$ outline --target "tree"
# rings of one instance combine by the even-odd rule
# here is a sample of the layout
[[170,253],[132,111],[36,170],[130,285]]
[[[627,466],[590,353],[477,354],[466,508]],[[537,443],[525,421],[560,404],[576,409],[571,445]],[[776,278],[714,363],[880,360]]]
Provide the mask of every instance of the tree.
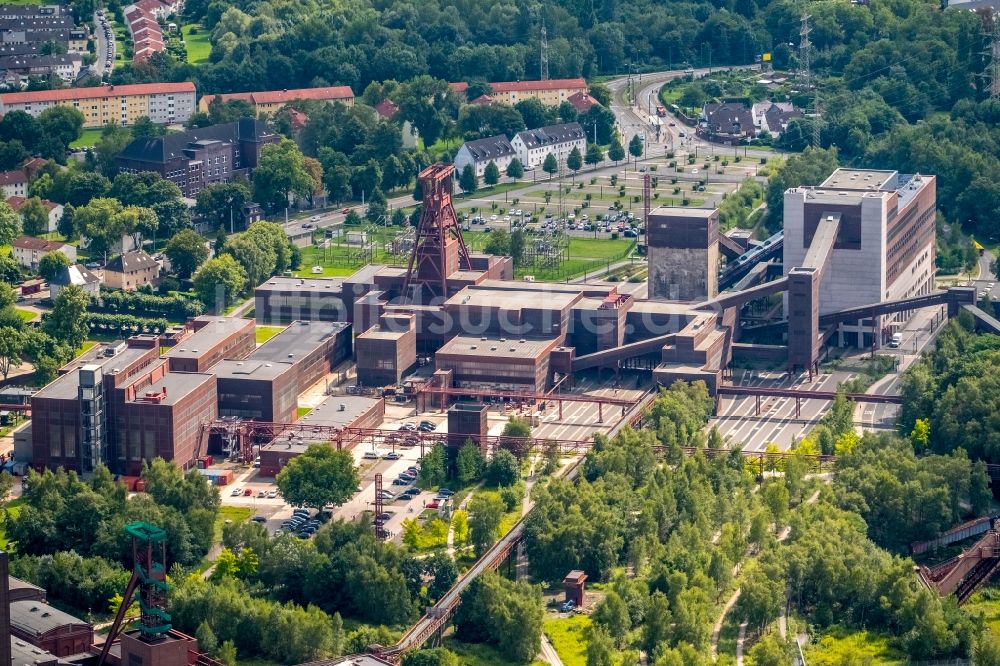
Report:
[[46,280],[51,282],[55,277],[61,274],[63,270],[72,264],[63,252],[54,251],[43,255],[38,264],[38,273]]
[[624,147],[617,132],[616,132],[613,137],[609,146],[608,155],[608,159],[612,160],[617,167],[617,163],[625,159],[626,155]]
[[497,648],[503,656],[518,663],[529,663],[539,652],[544,611],[540,589],[525,582],[510,582],[495,572],[487,571],[480,575],[465,590],[455,615],[457,638],[469,642],[487,642]]
[[506,171],[507,176],[512,179],[518,179],[524,176],[524,169],[522,164],[518,158],[513,158],[508,165]]
[[207,186],[198,192],[196,196],[195,214],[205,222],[212,229],[222,227],[234,234],[237,225],[243,227],[243,208],[252,201],[250,186],[245,181],[235,180],[227,183],[218,183]]
[[55,299],[52,310],[43,323],[43,329],[49,335],[75,349],[79,347],[87,337],[89,330],[87,324],[87,309],[92,298],[77,285],[70,285],[61,289]]
[[478,178],[472,165],[467,163],[463,169],[462,169],[459,180],[459,185],[463,192],[470,193],[478,189]]
[[61,105],[47,108],[38,115],[37,120],[40,138],[36,148],[43,157],[63,161],[69,144],[80,137],[85,119],[82,113],[74,107]]
[[319,509],[328,504],[340,505],[354,495],[359,481],[359,477],[350,452],[334,450],[329,444],[313,444],[302,454],[291,459],[276,477],[276,483],[283,497],[294,506],[307,506]]
[[21,331],[9,326],[2,326],[0,329],[0,373],[6,381],[10,371],[21,365],[21,357],[24,352],[24,337]]
[[550,152],[546,156],[543,162],[542,170],[551,175],[555,174],[559,169],[558,162],[554,154]]
[[0,202],[0,245],[10,245],[17,237],[21,235],[21,221],[17,213],[5,202]]
[[367,219],[374,222],[383,222],[387,215],[388,209],[388,205],[386,197],[381,188],[375,188],[370,194],[366,215]]
[[165,135],[166,131],[164,126],[153,122],[148,116],[141,116],[134,121],[130,128],[131,132],[133,138],[153,138]]
[[49,216],[48,210],[38,197],[32,197],[26,200],[19,211],[22,221],[23,231],[26,235],[37,236],[48,232]]
[[519,460],[525,459],[530,452],[531,443],[531,423],[526,419],[515,417],[511,417],[505,425],[501,435],[501,440],[498,447],[511,451]]
[[469,522],[470,538],[474,547],[477,557],[481,556],[496,540],[499,535],[499,528],[505,512],[505,506],[498,494],[482,492],[474,495],[468,506],[470,515]]
[[573,179],[575,182],[575,175],[582,167],[582,156],[578,147],[574,147],[567,157],[566,162],[567,167],[573,172]]
[[75,209],[70,203],[64,206],[63,214],[59,219],[57,223],[57,231],[68,240],[76,238],[78,234],[75,224]]
[[595,167],[604,159],[604,154],[599,145],[591,143],[588,147],[585,157],[585,161],[586,163]]
[[635,161],[642,156],[644,148],[644,142],[640,136],[641,135],[635,134],[629,142],[628,147],[628,151],[633,157]]
[[456,458],[456,477],[459,483],[464,486],[470,485],[478,481],[483,476],[484,461],[477,445],[471,441],[466,443],[460,448]]
[[232,302],[242,291],[247,285],[247,273],[231,255],[225,254],[209,260],[200,267],[193,277],[194,287],[199,299],[210,309],[216,312],[222,312],[227,304]]
[[642,640],[642,646],[652,658],[657,657],[667,645],[672,633],[672,618],[667,598],[661,591],[657,591],[652,594],[646,615]]
[[440,486],[445,483],[447,476],[447,454],[443,444],[438,443],[425,455],[421,462],[418,480],[419,485],[424,488],[428,488]]
[[199,650],[208,654],[214,654],[217,650],[219,646],[216,636],[211,627],[207,621],[202,621],[198,626],[195,634],[198,644]]
[[579,115],[579,113],[575,107],[568,101],[564,100],[558,105],[558,117],[561,122],[566,123],[577,122]]
[[737,604],[737,610],[741,618],[745,620],[756,630],[761,631],[779,615],[784,599],[784,586],[761,571],[756,563],[752,563],[747,566],[741,587],[741,594]]
[[614,656],[616,654],[615,645],[609,632],[601,626],[595,625],[589,629],[589,640],[587,644],[586,655],[586,666],[614,666],[618,663]]
[[124,213],[124,207],[117,199],[101,197],[92,199],[89,203],[76,208],[74,214],[74,221],[81,235],[89,239],[88,248],[92,254],[98,255],[113,254],[121,247],[122,238],[128,231],[129,218]]
[[204,238],[192,229],[182,229],[171,238],[164,247],[164,253],[169,260],[173,271],[180,279],[189,279],[194,273],[208,258],[209,253]]
[[518,481],[520,474],[520,465],[513,453],[505,449],[497,449],[486,465],[484,477],[486,484],[495,487],[513,486]]
[[783,479],[776,479],[765,484],[761,492],[763,501],[770,513],[775,524],[776,530],[779,530],[787,519],[789,510],[789,493],[787,488]]
[[316,188],[318,184],[313,180],[313,176],[306,167],[304,157],[295,143],[288,139],[284,139],[278,144],[272,144],[264,147],[257,166],[253,173],[253,186],[254,198],[268,210],[275,212],[283,209],[288,206],[290,197],[307,198]]
[[631,629],[631,621],[626,603],[614,590],[608,592],[603,600],[599,602],[593,613],[592,618],[595,624],[600,625],[615,642],[615,647],[621,648],[625,643],[628,633]]
[[498,167],[495,162],[491,160],[484,169],[484,181],[487,186],[492,186],[497,184],[500,179],[500,172]]
[[458,657],[447,648],[437,648],[423,649],[406,653],[403,657],[402,662],[402,666],[459,666]]

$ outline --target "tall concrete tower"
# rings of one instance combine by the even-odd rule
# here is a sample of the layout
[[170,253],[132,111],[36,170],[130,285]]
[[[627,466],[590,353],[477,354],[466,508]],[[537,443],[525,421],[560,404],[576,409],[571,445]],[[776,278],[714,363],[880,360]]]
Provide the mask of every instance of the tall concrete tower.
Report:
[[712,298],[718,293],[718,263],[719,259],[718,236],[718,209],[706,209],[661,206],[649,212],[646,230],[649,298],[684,301],[700,301]]

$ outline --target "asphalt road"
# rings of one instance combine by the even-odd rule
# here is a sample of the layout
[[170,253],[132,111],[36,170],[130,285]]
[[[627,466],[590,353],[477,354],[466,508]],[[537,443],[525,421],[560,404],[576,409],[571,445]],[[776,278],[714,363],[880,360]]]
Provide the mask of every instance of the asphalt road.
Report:
[[110,40],[105,36],[104,29],[104,24],[101,17],[95,12],[93,16],[93,23],[95,27],[95,39],[96,43],[95,48],[96,59],[93,68],[97,76],[101,76],[106,72],[110,73],[113,68],[113,63],[111,68],[106,68],[105,63],[108,58],[107,49],[110,44],[112,54],[110,59],[114,62],[115,46],[114,34],[112,30]]

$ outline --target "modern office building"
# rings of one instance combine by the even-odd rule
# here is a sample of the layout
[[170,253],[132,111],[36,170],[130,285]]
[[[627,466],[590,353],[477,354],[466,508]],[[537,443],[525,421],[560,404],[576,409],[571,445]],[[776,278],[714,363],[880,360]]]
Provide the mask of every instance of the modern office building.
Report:
[[261,152],[265,146],[280,142],[281,137],[265,124],[252,118],[245,118],[238,121],[174,133],[163,136],[135,139],[117,156],[116,162],[119,172],[129,173],[154,172],[176,184],[186,197],[195,197],[200,190],[209,185],[227,182],[238,176],[249,177],[259,161]]
[[100,128],[107,124],[132,125],[139,117],[148,117],[156,124],[177,124],[186,122],[195,110],[195,87],[193,82],[178,82],[104,86],[84,88],[68,88],[28,92],[17,92],[0,94],[0,116],[19,109],[36,118],[43,110],[59,106],[68,106],[79,109],[84,117],[84,128]]
[[[790,188],[784,196],[784,269],[786,274],[803,263],[820,223],[833,217],[839,224],[827,270],[819,286],[818,298],[820,315],[848,308],[927,294],[934,289],[936,180],[934,176],[901,174],[895,171],[838,169],[819,186]],[[871,346],[873,331],[880,345],[909,318],[909,311],[840,325],[838,343],[866,348]]]

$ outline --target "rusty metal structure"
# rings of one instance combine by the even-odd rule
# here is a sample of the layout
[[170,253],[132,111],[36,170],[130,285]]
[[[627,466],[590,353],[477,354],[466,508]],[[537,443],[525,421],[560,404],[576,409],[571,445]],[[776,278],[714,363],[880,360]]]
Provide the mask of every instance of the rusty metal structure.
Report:
[[995,519],[991,528],[972,546],[959,555],[933,567],[920,566],[917,570],[921,582],[943,596],[956,595],[959,604],[963,603],[992,577],[1000,568],[1000,519]]
[[374,493],[375,491],[374,506],[375,515],[374,518],[374,527],[376,538],[380,540],[384,541],[388,535],[384,527],[384,522],[382,515],[384,512],[384,500],[382,495],[383,489],[383,477],[381,473],[375,474]]
[[418,176],[422,194],[421,215],[400,296],[418,301],[423,294],[411,293],[411,289],[425,291],[427,296],[443,298],[448,296],[447,277],[458,270],[472,270],[470,253],[462,237],[461,230],[452,202],[454,166],[450,164],[438,163],[425,168]]

